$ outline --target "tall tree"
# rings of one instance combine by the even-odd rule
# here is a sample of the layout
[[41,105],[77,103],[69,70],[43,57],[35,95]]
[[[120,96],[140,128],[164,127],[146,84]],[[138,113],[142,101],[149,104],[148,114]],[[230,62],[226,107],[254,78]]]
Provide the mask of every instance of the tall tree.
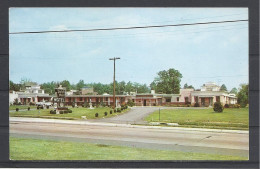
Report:
[[175,93],[175,94],[179,93],[180,88],[180,84],[182,76],[182,75],[179,71],[172,68],[166,71],[167,70],[165,70],[158,72],[158,76],[155,79],[150,85],[153,90],[154,88],[156,92],[160,92],[168,94],[172,94]]
[[85,85],[84,80],[79,80],[79,81],[76,85],[76,89],[79,90],[81,90]]
[[138,93],[150,93],[150,90],[146,84],[140,84],[137,90]]
[[227,86],[226,88],[225,84],[222,84],[221,88],[220,86],[220,91],[227,91]]
[[241,84],[238,92],[237,97],[238,105],[239,103],[241,107],[246,107],[246,106],[248,103],[248,92],[249,94],[248,88],[248,84]]
[[183,88],[186,89],[193,89],[195,88],[191,85],[187,85],[189,84],[185,83]]
[[59,83],[57,82],[51,81],[53,82],[50,82],[44,83],[40,85],[42,90],[43,88],[45,91],[45,93],[54,94],[55,94],[55,88],[57,88]]
[[9,81],[9,89],[15,91],[19,91],[21,87],[21,85],[19,84],[14,83],[11,81]]
[[60,86],[61,84],[63,88],[64,86],[66,89],[66,91],[70,91],[71,89],[71,85],[69,81],[67,80],[62,80],[64,81],[60,82]]
[[231,89],[230,93],[237,94],[238,93],[237,88],[235,88],[235,87]]
[[130,81],[126,84],[125,89],[125,90],[129,95],[131,91],[132,93],[134,90],[133,85]]
[[124,81],[120,81],[122,82],[119,82],[118,86],[119,90],[118,88],[119,93],[117,94],[123,94],[125,91],[125,87],[126,83]]

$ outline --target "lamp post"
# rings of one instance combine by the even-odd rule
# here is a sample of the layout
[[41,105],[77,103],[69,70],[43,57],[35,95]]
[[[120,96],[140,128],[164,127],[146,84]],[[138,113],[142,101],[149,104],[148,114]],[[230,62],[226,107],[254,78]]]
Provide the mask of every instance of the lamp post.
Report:
[[117,59],[121,59],[119,57],[115,57],[113,58],[109,58],[109,60],[113,60],[114,62],[114,70],[113,83],[113,108],[115,111],[115,62]]

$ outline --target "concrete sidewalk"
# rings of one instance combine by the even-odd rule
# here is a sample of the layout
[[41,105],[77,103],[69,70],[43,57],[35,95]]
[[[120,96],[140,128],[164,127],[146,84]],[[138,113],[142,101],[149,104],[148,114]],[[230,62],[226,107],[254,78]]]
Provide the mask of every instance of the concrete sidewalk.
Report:
[[210,132],[227,133],[231,133],[246,134],[250,133],[248,131],[240,130],[233,130],[211,129],[197,128],[193,128],[175,127],[171,127],[151,126],[143,126],[139,125],[123,124],[112,123],[102,122],[92,122],[85,120],[86,121],[70,120],[50,119],[37,118],[33,118],[15,117],[9,117],[9,121],[13,123],[21,122],[36,123],[54,123],[71,124],[99,126],[118,127],[137,128],[145,128],[150,129],[148,128],[167,130],[174,130],[193,131]]

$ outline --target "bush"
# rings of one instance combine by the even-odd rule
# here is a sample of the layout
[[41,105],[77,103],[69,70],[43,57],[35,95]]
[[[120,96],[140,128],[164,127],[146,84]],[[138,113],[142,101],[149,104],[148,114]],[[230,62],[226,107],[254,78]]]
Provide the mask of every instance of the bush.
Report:
[[229,108],[230,107],[229,104],[225,104],[224,106],[225,108]]
[[19,108],[16,108],[17,113],[19,110]]
[[63,114],[65,112],[62,110],[58,113]]
[[99,114],[97,113],[95,113],[95,117],[98,117]]
[[187,107],[191,107],[191,105],[189,104],[187,104]]
[[129,99],[127,105],[131,107],[132,107],[136,104],[130,99]]
[[29,110],[27,111],[30,111],[30,107],[26,108]]
[[199,103],[196,102],[194,105],[194,107],[200,107]]
[[234,104],[234,108],[240,108],[240,104]]
[[116,111],[118,110],[114,109],[114,113],[118,112]]
[[122,108],[119,110],[123,111],[124,109],[124,107],[120,107]]
[[47,105],[46,108],[49,109],[49,105]]
[[107,112],[104,112],[104,115],[107,116]]
[[71,111],[69,108],[68,113],[72,113],[72,109]]
[[110,114],[112,114],[112,110],[110,110]]
[[64,114],[66,114],[70,112],[68,110],[64,110]]
[[85,102],[84,105],[84,107],[89,108],[90,106],[88,102]]
[[220,102],[215,102],[214,105],[213,110],[216,112],[223,112],[224,108]]
[[38,105],[37,107],[37,111],[39,109]]
[[50,114],[56,114],[56,111],[52,110],[51,109]]
[[117,112],[121,113],[121,109],[117,109]]
[[75,106],[75,102],[73,102],[72,105],[73,109]]
[[29,105],[31,106],[35,105],[35,103],[30,102]]

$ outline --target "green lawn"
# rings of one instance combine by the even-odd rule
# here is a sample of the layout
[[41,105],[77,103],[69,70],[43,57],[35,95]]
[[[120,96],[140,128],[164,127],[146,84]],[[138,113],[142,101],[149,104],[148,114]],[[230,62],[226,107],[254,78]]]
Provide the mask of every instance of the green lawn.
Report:
[[[80,108],[70,108],[72,111],[72,113],[64,114],[50,114],[50,110],[53,110],[51,109],[43,109],[26,111],[10,112],[9,113],[10,116],[13,117],[32,117],[51,118],[56,118],[75,119],[81,119],[81,116],[86,116],[87,119],[92,119],[96,118],[94,113],[98,113],[99,114],[98,118],[107,117],[109,117],[121,114],[129,110],[129,109],[124,110],[120,113],[114,113],[114,111],[111,115],[109,111],[113,109],[107,107],[99,108],[92,109],[79,107]],[[108,112],[107,116],[104,116],[104,112]],[[40,110],[40,114],[39,112]]]
[[36,106],[21,105],[11,105],[10,107],[9,105],[9,110],[16,110],[14,109],[19,108],[19,110],[26,109],[29,107],[32,109],[36,109],[38,107]]
[[[227,108],[221,113],[217,113],[213,111],[213,107],[208,109],[165,109],[160,111],[160,122],[170,123],[170,122],[174,123],[178,123],[180,126],[193,127],[219,128],[238,129],[244,129],[248,130],[249,120],[249,109],[247,108]],[[159,111],[157,111],[153,113],[146,117],[146,121],[150,122],[155,121],[153,122],[158,122],[159,120]]]
[[182,152],[172,151],[154,150],[137,148],[118,146],[113,146],[98,144],[93,144],[77,142],[52,141],[48,140],[30,139],[26,139],[10,137],[10,159],[13,160],[248,160],[247,158],[236,156],[217,155],[213,154],[196,153]]

